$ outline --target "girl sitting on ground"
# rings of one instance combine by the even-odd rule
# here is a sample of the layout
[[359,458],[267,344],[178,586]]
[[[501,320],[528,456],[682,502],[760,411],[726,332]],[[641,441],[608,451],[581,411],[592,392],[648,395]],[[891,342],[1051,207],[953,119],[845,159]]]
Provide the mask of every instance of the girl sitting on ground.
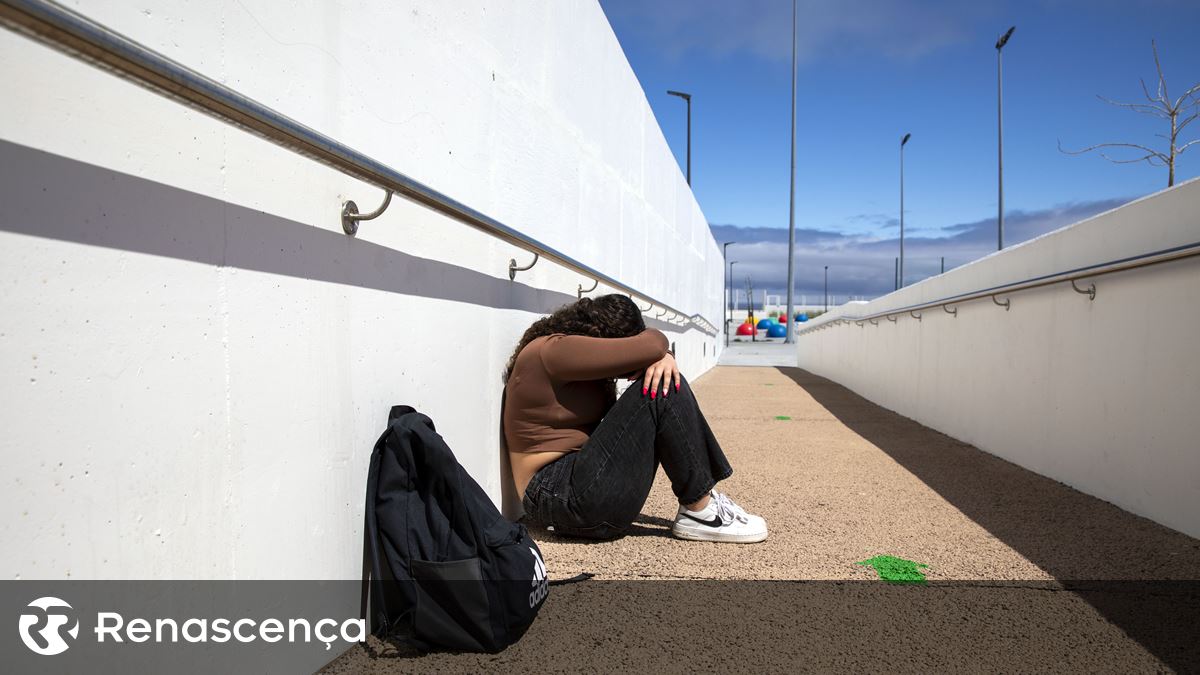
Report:
[[[671,530],[676,537],[692,540],[740,543],[762,542],[768,536],[764,519],[748,513],[714,487],[733,471],[703,415],[686,379],[681,375],[664,333],[645,326],[641,311],[629,297],[616,294],[578,300],[535,322],[523,335],[507,365],[502,419],[516,489],[528,517],[559,535],[603,539],[621,536],[638,516],[648,496],[660,463],[680,504]],[[634,380],[619,400],[616,395],[615,379]]]

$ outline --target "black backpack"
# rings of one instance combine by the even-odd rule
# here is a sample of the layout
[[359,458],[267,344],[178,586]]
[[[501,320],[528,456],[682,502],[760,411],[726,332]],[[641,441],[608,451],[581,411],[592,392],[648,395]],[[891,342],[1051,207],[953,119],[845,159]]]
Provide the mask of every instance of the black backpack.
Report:
[[392,408],[387,429],[377,441],[371,459],[366,493],[364,559],[370,573],[364,575],[364,589],[369,582],[370,613],[373,633],[427,651],[435,649],[497,653],[518,640],[533,622],[548,593],[547,574],[539,549],[523,525],[506,520],[483,490],[460,465],[429,417],[405,405]]

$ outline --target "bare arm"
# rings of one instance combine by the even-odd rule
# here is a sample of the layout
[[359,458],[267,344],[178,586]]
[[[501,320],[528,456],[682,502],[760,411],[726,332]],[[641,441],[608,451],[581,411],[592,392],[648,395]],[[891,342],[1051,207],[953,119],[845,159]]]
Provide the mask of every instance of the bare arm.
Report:
[[548,374],[553,378],[565,381],[579,381],[615,378],[658,362],[667,353],[668,343],[666,336],[657,330],[649,328],[636,336],[621,338],[599,338],[576,335],[553,335],[547,338],[540,351],[541,359]]

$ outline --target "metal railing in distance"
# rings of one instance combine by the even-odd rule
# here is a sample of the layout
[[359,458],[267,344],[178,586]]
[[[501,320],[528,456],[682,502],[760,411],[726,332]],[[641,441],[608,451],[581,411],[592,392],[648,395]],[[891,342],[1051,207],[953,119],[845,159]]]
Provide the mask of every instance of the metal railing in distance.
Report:
[[699,314],[686,314],[419,182],[385,164],[347,146],[79,14],[47,0],[0,0],[0,24],[199,110],[254,133],[270,141],[361,180],[400,195],[440,213],[602,283],[618,291],[644,299],[699,328],[712,337],[718,333],[715,326]]
[[[835,317],[823,323],[797,331],[797,336],[845,323],[862,324],[866,322],[876,323],[878,319],[897,317],[927,309],[943,308],[975,300],[990,298],[995,304],[1008,309],[1011,301],[1000,302],[997,296],[1007,296],[1017,292],[1062,283],[1070,283],[1073,290],[1094,299],[1096,295],[1095,283],[1086,288],[1079,288],[1076,281],[1193,257],[1200,256],[1200,241],[1192,243],[1082,267],[946,297],[922,303],[890,309],[861,316],[845,317]],[[956,314],[956,308],[952,312],[947,308],[947,313]],[[921,315],[913,315],[919,319]]]

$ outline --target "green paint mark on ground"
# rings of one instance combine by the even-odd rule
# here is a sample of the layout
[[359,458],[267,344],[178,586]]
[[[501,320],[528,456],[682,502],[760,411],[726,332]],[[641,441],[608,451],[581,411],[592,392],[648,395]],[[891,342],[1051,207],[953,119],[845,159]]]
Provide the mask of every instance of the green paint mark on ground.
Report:
[[775,416],[776,421],[777,420],[791,420],[790,416],[785,416],[779,415],[781,416]]
[[772,383],[763,383],[763,386],[776,386]]
[[928,568],[928,565],[887,555],[881,555],[854,564],[873,567],[881,579],[890,583],[925,584],[926,576],[917,568]]

